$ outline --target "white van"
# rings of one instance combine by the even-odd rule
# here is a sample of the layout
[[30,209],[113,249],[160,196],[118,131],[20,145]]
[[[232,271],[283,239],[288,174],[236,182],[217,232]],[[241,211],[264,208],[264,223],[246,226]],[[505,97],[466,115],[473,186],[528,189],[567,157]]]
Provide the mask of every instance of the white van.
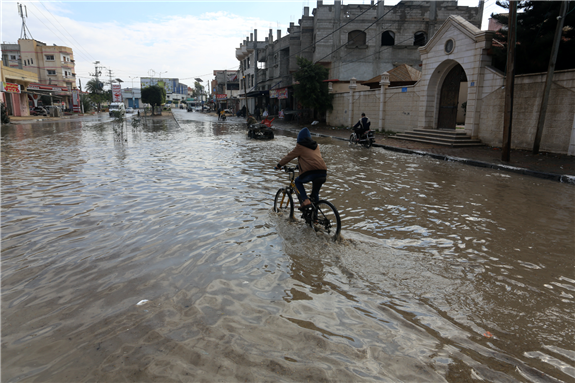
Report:
[[126,112],[124,103],[120,102],[112,102],[109,107],[109,114],[111,118],[113,112],[116,111],[120,111],[120,113],[122,117],[125,116]]

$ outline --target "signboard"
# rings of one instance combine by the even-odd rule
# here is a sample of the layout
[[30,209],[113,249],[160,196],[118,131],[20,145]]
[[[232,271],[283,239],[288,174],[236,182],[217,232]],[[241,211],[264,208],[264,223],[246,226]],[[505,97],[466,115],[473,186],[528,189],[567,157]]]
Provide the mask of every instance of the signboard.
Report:
[[2,90],[3,92],[16,93],[21,93],[19,84],[4,82],[2,82]]
[[157,85],[165,89],[167,94],[168,93],[175,93],[173,92],[174,88],[173,85],[176,83],[177,79],[173,79],[151,78],[143,77],[140,79],[141,87],[141,88],[145,88],[149,86],[156,85]]
[[77,90],[73,90],[72,93],[72,99],[73,111],[76,112],[81,112],[80,103],[79,93]]
[[112,84],[112,102],[120,102],[124,101],[122,99],[121,84]]
[[36,83],[32,83],[26,88],[29,90],[39,90],[52,91],[56,91],[67,92],[68,91],[67,87],[60,86],[54,85],[49,85]]
[[217,100],[223,100],[227,99],[227,94],[217,94],[216,96]]
[[273,89],[269,91],[269,96],[270,98],[287,99],[288,97],[288,88],[282,88],[278,89]]

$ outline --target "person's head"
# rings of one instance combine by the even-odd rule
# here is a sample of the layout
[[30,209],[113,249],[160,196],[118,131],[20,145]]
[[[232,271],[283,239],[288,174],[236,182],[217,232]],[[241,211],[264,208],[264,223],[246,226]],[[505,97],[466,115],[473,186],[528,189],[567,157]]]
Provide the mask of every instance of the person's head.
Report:
[[365,117],[365,113],[361,113],[361,116],[364,117]]
[[297,138],[297,142],[299,143],[304,140],[307,139],[311,139],[311,135],[309,129],[306,127],[304,127],[299,133]]

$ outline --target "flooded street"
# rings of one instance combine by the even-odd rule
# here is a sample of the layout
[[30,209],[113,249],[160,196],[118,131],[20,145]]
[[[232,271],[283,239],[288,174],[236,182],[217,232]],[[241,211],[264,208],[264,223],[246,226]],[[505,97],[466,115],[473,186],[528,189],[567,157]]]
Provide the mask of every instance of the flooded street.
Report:
[[287,175],[272,168],[296,143],[296,132],[277,131],[273,141],[248,140],[243,121],[231,117],[225,123],[204,114],[174,110],[175,120],[154,121],[134,129],[128,121],[119,140],[110,118],[2,126],[2,382],[183,381],[339,381],[438,382],[487,381],[572,382],[575,378],[575,190],[573,185],[372,148],[351,147],[345,141],[315,136],[328,168],[328,178],[319,195],[338,207],[342,220],[342,240],[336,243],[317,235],[301,221],[293,223],[271,211],[276,190],[288,183]]

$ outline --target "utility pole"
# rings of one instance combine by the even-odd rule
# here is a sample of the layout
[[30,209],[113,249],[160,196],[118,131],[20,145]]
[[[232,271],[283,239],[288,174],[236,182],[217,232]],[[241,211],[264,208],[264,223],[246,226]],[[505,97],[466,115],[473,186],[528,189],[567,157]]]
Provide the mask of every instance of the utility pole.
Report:
[[513,108],[514,74],[515,76],[514,68],[516,37],[517,11],[517,1],[509,1],[508,37],[507,46],[507,64],[505,82],[505,96],[504,119],[504,126],[502,148],[502,161],[509,162],[510,158],[511,139],[513,110]]
[[561,3],[559,15],[557,18],[557,23],[549,64],[542,102],[540,107],[540,111],[537,125],[536,134],[533,147],[533,154],[538,154],[542,137],[548,103],[558,52],[565,18],[567,11],[569,1],[562,1]]
[[[99,61],[95,61],[94,63],[95,67],[95,71],[92,75],[91,73],[90,76],[94,76],[96,81],[96,91],[99,95],[100,91],[100,82],[99,77],[101,74],[101,70],[100,72],[101,67],[98,67]],[[98,97],[98,112],[100,112],[100,100]]]
[[112,70],[110,69],[108,69],[109,75],[109,83],[111,89],[113,81],[112,78]]

